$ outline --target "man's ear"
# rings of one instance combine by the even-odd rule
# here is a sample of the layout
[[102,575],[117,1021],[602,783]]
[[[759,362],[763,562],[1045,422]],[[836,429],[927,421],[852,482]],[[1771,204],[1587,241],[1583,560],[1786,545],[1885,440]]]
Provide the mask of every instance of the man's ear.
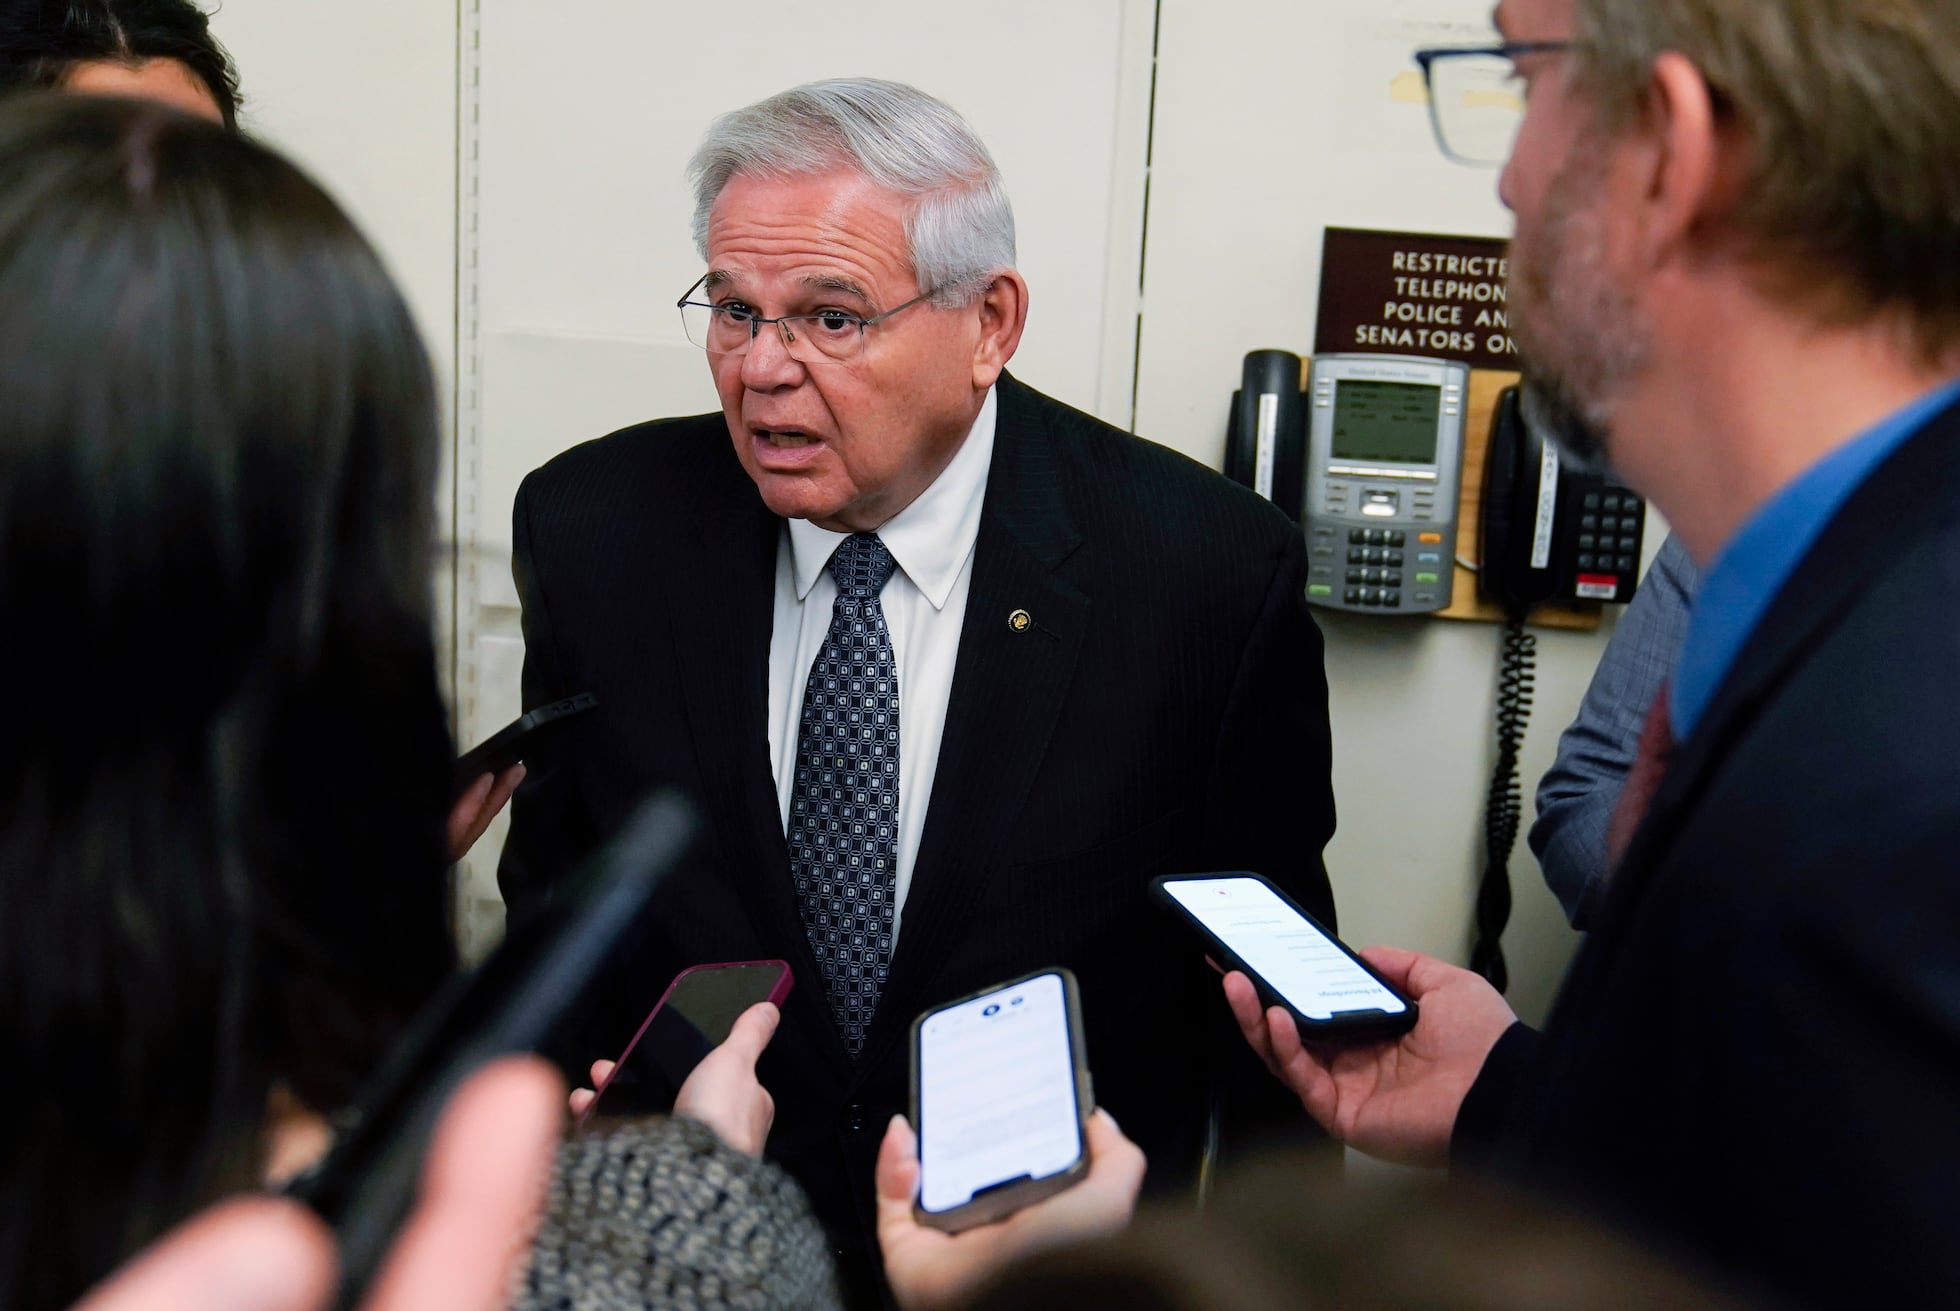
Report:
[[1649,146],[1642,194],[1639,257],[1646,268],[1657,268],[1679,254],[1713,220],[1719,219],[1733,203],[1742,176],[1732,161],[1733,143],[1725,142],[1717,121],[1713,96],[1700,70],[1683,55],[1666,51],[1656,59],[1648,83],[1644,135]]
[[1020,273],[1010,269],[997,273],[988,287],[969,309],[978,316],[979,332],[973,355],[973,380],[976,390],[982,391],[992,386],[1017,349],[1025,324],[1028,306],[1028,288]]

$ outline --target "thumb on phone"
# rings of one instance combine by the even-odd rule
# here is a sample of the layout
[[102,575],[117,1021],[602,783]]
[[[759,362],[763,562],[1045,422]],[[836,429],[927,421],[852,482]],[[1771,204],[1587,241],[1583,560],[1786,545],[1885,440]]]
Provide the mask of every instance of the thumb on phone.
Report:
[[680,1088],[673,1111],[708,1124],[727,1144],[751,1155],[759,1155],[773,1121],[774,1100],[758,1081],[754,1067],[776,1030],[781,1015],[776,1006],[766,1001],[752,1006],[738,1018],[727,1039],[701,1060]]

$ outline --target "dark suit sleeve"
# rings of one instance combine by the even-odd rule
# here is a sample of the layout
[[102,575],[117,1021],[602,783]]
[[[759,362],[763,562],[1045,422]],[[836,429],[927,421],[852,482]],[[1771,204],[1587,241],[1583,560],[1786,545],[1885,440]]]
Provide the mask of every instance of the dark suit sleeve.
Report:
[[[551,886],[577,863],[592,846],[592,823],[581,805],[569,759],[546,744],[526,763],[527,775],[513,798],[509,835],[500,860],[498,879],[510,922],[516,922],[548,901]],[[522,669],[523,705],[537,706],[586,689],[570,687],[563,672],[548,607],[542,562],[537,557],[532,515],[536,499],[533,476],[521,485],[515,503],[513,529],[513,572],[521,604],[525,652]]]
[[1206,845],[1224,869],[1247,869],[1264,875],[1330,927],[1336,927],[1335,909],[1322,854],[1335,829],[1335,812],[1331,778],[1331,739],[1322,637],[1304,601],[1307,569],[1303,539],[1289,532],[1272,569],[1261,610],[1246,642],[1219,734],[1206,805]]
[[1459,1107],[1450,1142],[1451,1165],[1458,1170],[1478,1170],[1488,1168],[1523,1080],[1539,1046],[1539,1033],[1522,1022],[1516,1022],[1505,1031],[1487,1056],[1477,1078]]
[[[1322,853],[1335,828],[1328,701],[1322,637],[1304,601],[1307,570],[1303,538],[1289,531],[1273,566],[1259,615],[1247,639],[1218,740],[1206,805],[1205,843],[1212,869],[1246,869],[1265,876],[1332,929],[1337,919]],[[1220,989],[1209,1039],[1220,1156],[1227,1164],[1276,1141],[1314,1136],[1314,1127],[1290,1092],[1256,1059],[1232,1020]]]

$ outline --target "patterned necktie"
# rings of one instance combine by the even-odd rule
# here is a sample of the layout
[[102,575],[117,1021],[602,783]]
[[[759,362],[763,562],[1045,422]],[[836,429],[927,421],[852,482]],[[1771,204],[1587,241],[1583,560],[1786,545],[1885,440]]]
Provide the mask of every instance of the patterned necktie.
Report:
[[877,535],[859,533],[840,543],[828,566],[838,588],[829,631],[809,674],[803,701],[787,830],[792,874],[806,931],[851,1057],[858,1057],[887,974],[893,947],[899,790],[899,692],[893,652],[879,594],[896,564]]

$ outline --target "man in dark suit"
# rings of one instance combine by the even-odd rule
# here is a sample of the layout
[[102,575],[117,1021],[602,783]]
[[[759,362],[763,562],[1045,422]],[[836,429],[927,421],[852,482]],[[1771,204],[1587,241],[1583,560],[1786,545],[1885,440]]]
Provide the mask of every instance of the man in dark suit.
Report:
[[1321,850],[1334,828],[1321,638],[1305,607],[1302,534],[1270,505],[1206,469],[1038,394],[1004,373],[1026,320],[1027,288],[1014,266],[1012,216],[987,152],[953,111],[907,86],[854,80],[801,87],[720,120],[695,158],[698,240],[709,271],[684,299],[683,318],[714,372],[724,412],[640,425],[570,450],[525,480],[515,510],[516,571],[524,606],[526,703],[591,690],[603,707],[530,763],[500,875],[513,914],[522,914],[652,786],[678,786],[703,810],[706,859],[664,890],[633,946],[559,1053],[575,1066],[618,1050],[677,969],[699,962],[783,957],[798,980],[761,1072],[779,1107],[768,1151],[801,1179],[843,1249],[870,1252],[874,1157],[889,1120],[906,1108],[909,1024],[922,1009],[1045,966],[1076,972],[1097,1096],[1149,1155],[1154,1186],[1189,1182],[1213,1127],[1246,1131],[1276,1090],[1243,1048],[1196,945],[1147,899],[1155,874],[1208,869],[1259,870],[1331,921]]
[[[1358,1147],[1411,1160],[1468,1162],[1581,1202],[1746,1291],[1797,1306],[1960,1304],[1960,724],[1960,631],[1951,614],[1960,568],[1960,14],[1945,0],[1870,5],[1791,0],[1504,0],[1497,18],[1529,95],[1501,187],[1517,218],[1510,309],[1543,417],[1560,422],[1569,452],[1602,455],[1662,511],[1705,574],[1673,679],[1648,727],[1627,805],[1645,808],[1544,1033],[1532,1033],[1477,976],[1408,952],[1375,957],[1420,998],[1421,1022],[1402,1043],[1317,1060],[1235,977],[1226,986],[1249,1037],[1324,1124]],[[1437,124],[1448,139],[1458,105],[1443,98]]]

